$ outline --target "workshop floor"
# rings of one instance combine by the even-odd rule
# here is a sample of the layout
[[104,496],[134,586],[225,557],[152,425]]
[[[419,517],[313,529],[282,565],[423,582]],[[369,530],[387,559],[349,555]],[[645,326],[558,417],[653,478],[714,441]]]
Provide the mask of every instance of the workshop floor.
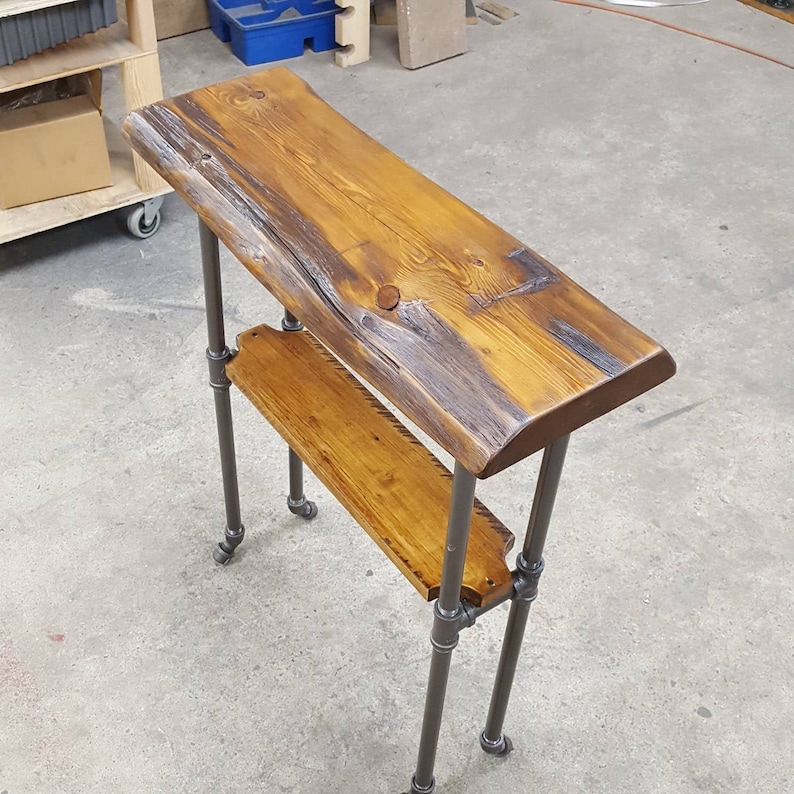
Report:
[[[438,794],[682,794],[686,792],[794,793],[793,749],[794,271],[792,264],[792,72],[759,58],[617,14],[536,0],[507,0],[521,15],[496,27],[483,22],[469,30],[469,54],[413,73],[398,66],[394,29],[375,29],[372,62],[343,72],[326,52],[288,62],[324,98],[374,137],[539,251],[623,315],[666,345],[679,363],[674,380],[575,434],[547,549],[547,563],[507,721],[517,750],[505,761],[485,757],[478,745],[506,613],[499,609],[465,634],[455,658],[437,766]],[[406,789],[415,758],[429,655],[430,610],[332,498],[309,477],[321,516],[308,525],[285,510],[285,447],[238,394],[234,398],[246,539],[243,553],[224,569],[209,558],[223,524],[211,391],[206,384],[205,337],[195,220],[178,198],[167,199],[161,231],[149,241],[130,239],[108,215],[0,247],[0,440],[0,793],[150,794],[280,792],[398,794]],[[794,60],[794,27],[729,0],[642,12],[785,59]],[[162,43],[165,92],[176,93],[237,75],[244,69],[208,31]],[[224,273],[230,334],[278,316],[278,307],[228,255]],[[520,535],[526,522],[537,459],[481,484],[478,494]]]

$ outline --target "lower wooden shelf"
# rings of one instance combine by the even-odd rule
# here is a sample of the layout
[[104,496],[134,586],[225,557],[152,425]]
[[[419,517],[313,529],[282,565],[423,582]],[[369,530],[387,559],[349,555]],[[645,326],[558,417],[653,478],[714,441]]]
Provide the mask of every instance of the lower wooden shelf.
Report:
[[[439,592],[452,480],[450,473],[419,441],[324,348],[307,332],[282,332],[261,325],[238,336],[239,351],[227,365],[228,376],[359,523],[426,600],[434,600]],[[509,591],[513,580],[505,558],[515,540],[511,532],[478,501],[472,519],[471,534],[461,596],[474,605],[483,605]]]
[[138,185],[131,149],[122,138],[119,128],[105,119],[105,130],[110,156],[113,185],[109,187],[22,206],[7,210],[0,210],[0,244],[72,222],[131,205],[144,200],[171,192],[171,188],[163,181],[158,189],[144,192]]

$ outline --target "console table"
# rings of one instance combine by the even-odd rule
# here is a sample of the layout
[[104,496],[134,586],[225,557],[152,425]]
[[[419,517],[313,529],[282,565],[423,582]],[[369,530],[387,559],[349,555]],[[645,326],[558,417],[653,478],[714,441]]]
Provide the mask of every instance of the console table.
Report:
[[[429,681],[412,794],[434,792],[434,765],[451,656],[461,631],[498,604],[512,600],[495,686],[480,743],[485,752],[505,756],[512,747],[502,728],[529,611],[543,568],[543,549],[570,433],[673,376],[676,367],[667,352],[519,241],[430,181],[340,116],[289,70],[279,68],[237,78],[133,111],[124,130],[134,148],[199,215],[209,337],[208,358],[219,433],[227,525],[214,559],[226,564],[245,535],[239,505],[229,389],[233,382],[285,439],[289,447],[289,510],[309,520],[317,509],[304,495],[302,465],[307,464],[426,600],[435,601]],[[219,239],[286,309],[281,329],[260,325],[241,334],[233,352],[225,340],[219,262]],[[514,536],[475,496],[475,484],[540,450],[544,451],[526,536],[512,570],[506,560]],[[360,379],[393,403],[456,460],[453,476],[405,429]]]

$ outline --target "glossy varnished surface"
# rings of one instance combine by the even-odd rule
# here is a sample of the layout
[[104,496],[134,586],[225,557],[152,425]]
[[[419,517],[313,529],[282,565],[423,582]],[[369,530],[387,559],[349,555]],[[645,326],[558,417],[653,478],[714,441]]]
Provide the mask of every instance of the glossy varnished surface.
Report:
[[238,78],[133,112],[125,127],[133,146],[174,186],[226,245],[275,296],[342,359],[390,399],[471,472],[487,477],[667,379],[675,372],[672,360],[659,345],[624,321],[530,249],[405,164],[336,113],[293,73],[281,68]]
[[[226,367],[231,380],[259,410],[424,597],[430,601],[438,596],[443,561],[445,532],[452,487],[451,475],[381,404],[306,332],[282,332],[262,325],[238,336],[239,351]],[[505,558],[515,538],[479,501],[474,510],[461,596],[476,605],[484,604],[512,589],[512,579]]]

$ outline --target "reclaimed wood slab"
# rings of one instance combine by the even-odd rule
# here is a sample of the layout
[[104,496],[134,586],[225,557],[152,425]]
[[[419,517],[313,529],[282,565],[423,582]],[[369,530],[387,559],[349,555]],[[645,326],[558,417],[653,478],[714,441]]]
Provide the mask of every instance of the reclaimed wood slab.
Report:
[[666,380],[676,369],[667,352],[559,271],[537,253],[425,177],[339,115],[292,72],[279,68],[240,77],[131,112],[124,129],[133,146],[178,192],[231,251],[273,295],[343,361],[375,387],[466,468],[478,477],[488,477]]

